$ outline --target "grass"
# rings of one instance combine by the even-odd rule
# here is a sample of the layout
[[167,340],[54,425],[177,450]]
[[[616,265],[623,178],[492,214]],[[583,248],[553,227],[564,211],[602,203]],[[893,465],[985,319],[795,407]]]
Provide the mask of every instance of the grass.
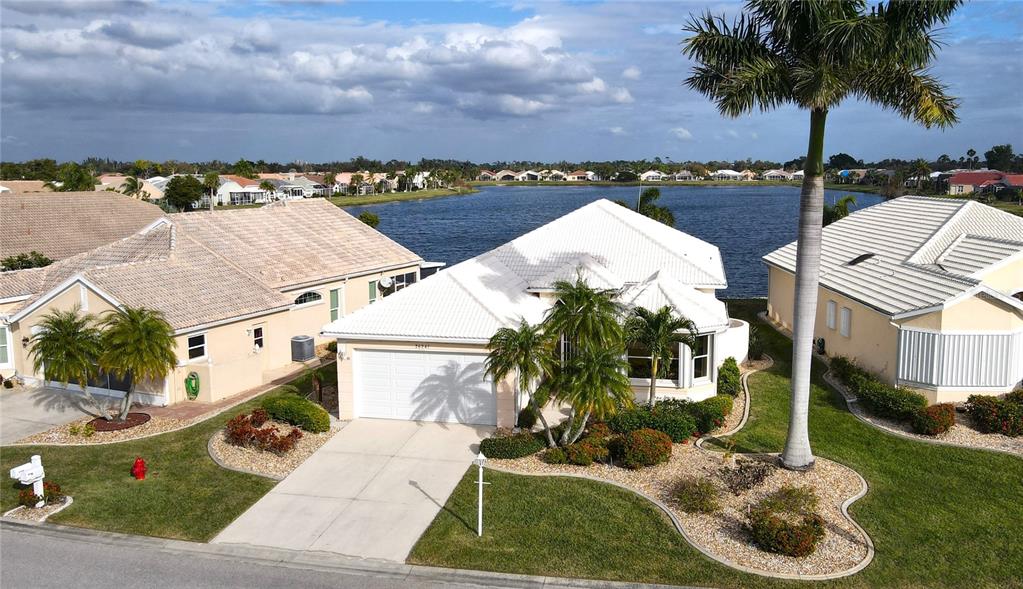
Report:
[[[34,454],[40,454],[46,471],[46,480],[59,484],[64,492],[74,497],[74,504],[47,520],[55,523],[115,532],[197,541],[208,541],[272,488],[275,481],[221,468],[208,456],[207,440],[233,416],[254,409],[263,396],[275,394],[275,390],[183,430],[134,441],[96,446],[7,446],[0,448],[0,464],[5,473]],[[0,488],[0,509],[5,511],[17,505],[18,484],[6,477]],[[136,456],[144,457],[148,467],[147,480],[135,481],[129,473]],[[309,386],[308,374],[304,374],[292,383],[306,393]]]
[[[1023,587],[1023,543],[1018,541],[1023,522],[1020,482],[1023,478],[1023,459],[990,452],[930,445],[889,435],[856,419],[821,379],[821,365],[814,368],[810,415],[810,438],[817,455],[845,463],[866,477],[871,491],[849,509],[874,540],[878,552],[870,566],[855,576],[822,584],[840,587]],[[767,587],[799,585],[735,572],[707,559],[688,546],[654,507],[636,496],[600,483],[564,478],[537,478],[488,472],[486,536],[477,540],[470,524],[475,518],[475,484],[471,470],[412,552],[410,563],[534,574],[722,587]],[[750,421],[735,437],[737,452],[782,450],[788,417],[790,341],[764,325],[759,330],[776,365],[750,378],[753,395]],[[731,301],[728,308],[733,316],[752,319],[764,301]]]
[[439,188],[437,189],[421,190],[409,192],[395,192],[358,196],[336,196],[328,198],[332,203],[340,207],[368,205],[410,200],[416,200],[465,195],[477,192],[474,188],[461,188],[457,189]]

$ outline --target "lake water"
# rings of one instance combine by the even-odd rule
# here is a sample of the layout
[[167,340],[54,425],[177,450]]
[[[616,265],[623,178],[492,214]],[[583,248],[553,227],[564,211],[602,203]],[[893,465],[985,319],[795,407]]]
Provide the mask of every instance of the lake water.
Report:
[[[346,208],[354,216],[367,209],[381,216],[379,230],[427,260],[454,264],[485,252],[599,198],[636,202],[638,187],[574,186],[557,187],[515,186],[491,186],[467,196],[398,202]],[[767,296],[767,270],[760,260],[761,256],[797,238],[799,188],[784,186],[662,186],[660,203],[674,213],[678,229],[716,245],[722,253],[729,287],[718,294],[731,298]],[[855,194],[858,208],[882,202],[876,194]],[[828,190],[824,200],[831,205],[846,192]]]

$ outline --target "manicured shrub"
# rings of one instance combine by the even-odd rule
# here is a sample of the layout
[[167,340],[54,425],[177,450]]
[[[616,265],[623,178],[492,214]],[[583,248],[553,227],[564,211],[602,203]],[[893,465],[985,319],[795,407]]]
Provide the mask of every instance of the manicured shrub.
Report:
[[767,462],[750,459],[737,460],[734,467],[724,467],[719,470],[719,477],[729,490],[736,496],[760,486],[772,473],[775,467]]
[[568,460],[565,450],[561,448],[550,448],[543,453],[542,460],[547,463],[555,465],[562,464],[566,464]]
[[913,429],[916,433],[920,434],[933,436],[938,435],[947,431],[955,424],[955,406],[950,403],[932,405],[920,410],[914,415],[911,421]]
[[480,445],[480,450],[487,458],[504,459],[514,459],[524,457],[538,452],[544,448],[545,444],[540,436],[530,432],[522,432],[511,435],[499,435],[481,440]]
[[867,377],[855,374],[852,378],[852,387],[857,397],[871,413],[880,417],[900,421],[910,420],[919,411],[927,406],[927,401],[924,396],[908,389],[891,386],[881,382],[872,377]]
[[52,505],[63,502],[65,497],[59,485],[48,481],[43,481],[43,497],[34,494],[33,488],[30,487],[19,491],[18,500],[18,504],[26,507],[33,508],[39,501],[43,501],[45,505]]
[[731,412],[733,405],[733,398],[727,395],[718,395],[696,403],[690,404],[689,410],[694,420],[698,435],[710,432],[722,425],[727,415]]
[[609,438],[613,433],[607,424],[603,422],[592,422],[587,426],[586,437],[590,438],[605,439]]
[[328,431],[330,427],[330,416],[324,408],[308,400],[296,395],[285,394],[269,397],[263,400],[261,406],[273,419],[293,425],[312,433],[319,433]]
[[530,430],[534,427],[538,420],[538,416],[531,406],[525,406],[519,413],[517,417],[517,426],[522,429]]
[[727,357],[718,371],[717,390],[717,395],[727,395],[734,398],[740,394],[741,390],[741,376],[739,367],[734,357]]
[[606,461],[609,455],[609,451],[604,440],[598,438],[588,437],[579,441],[564,448],[566,459],[568,463],[580,466],[588,466],[596,462],[602,462]]
[[621,434],[626,434],[637,430],[651,427],[653,423],[653,418],[650,409],[646,406],[637,406],[633,408],[621,410],[616,413],[607,423],[610,429],[616,433]]
[[869,373],[858,367],[850,360],[843,356],[836,356],[831,359],[830,364],[830,372],[839,379],[843,384],[850,385],[853,377],[855,376],[870,377]]
[[671,457],[672,445],[671,439],[667,434],[651,429],[640,429],[613,439],[609,444],[610,453],[616,463],[630,469],[636,469],[665,462]]
[[283,455],[292,450],[303,435],[299,429],[293,427],[288,433],[282,434],[273,424],[262,427],[254,425],[258,422],[261,426],[267,422],[266,414],[258,409],[251,414],[241,414],[228,421],[225,430],[226,441],[231,444],[243,447],[248,447]]
[[718,489],[710,479],[703,477],[699,478],[691,477],[679,481],[674,490],[674,496],[680,508],[687,513],[712,513],[720,509]]
[[1013,403],[1019,405],[1023,405],[1023,389],[1017,389],[1005,395],[1004,399],[1006,402]]
[[1002,398],[985,395],[972,395],[968,398],[967,411],[979,431],[986,433],[998,433],[1012,437],[1023,435],[1023,404],[1011,401],[1008,397]]
[[652,410],[649,406],[639,406],[632,409],[620,411],[608,422],[609,429],[620,434],[625,434],[642,429],[652,429],[666,433],[674,443],[681,443],[692,437],[697,430],[697,426],[691,414],[692,403],[683,400],[667,399],[657,403]]
[[813,512],[817,503],[816,495],[808,488],[785,487],[750,508],[748,526],[753,539],[762,549],[794,557],[804,557],[813,553],[825,534],[824,521],[820,516]]
[[332,340],[326,344],[326,350],[332,353],[336,354],[337,352],[337,342],[336,340]]

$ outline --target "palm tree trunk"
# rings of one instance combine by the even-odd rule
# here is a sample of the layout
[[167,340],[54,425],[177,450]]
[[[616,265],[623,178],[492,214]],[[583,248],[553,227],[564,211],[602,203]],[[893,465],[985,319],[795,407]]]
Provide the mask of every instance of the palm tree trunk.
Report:
[[649,406],[653,407],[655,403],[656,383],[656,379],[658,372],[658,359],[656,356],[652,356],[651,361],[651,370],[648,400]]
[[134,378],[129,386],[129,389],[126,393],[122,401],[122,405],[117,420],[120,421],[125,421],[130,410],[132,400],[135,390]]
[[572,425],[575,419],[575,410],[576,409],[572,408],[566,422],[566,426],[559,439],[559,443],[561,446],[565,446],[568,444],[568,440],[571,433]]
[[793,323],[792,382],[789,425],[785,447],[780,461],[785,468],[795,470],[811,469],[814,462],[808,435],[808,417],[813,340],[818,296],[823,210],[823,148],[827,110],[814,109],[811,113],[809,144],[801,192],[796,266]]
[[547,439],[548,447],[553,448],[557,446],[552,434],[550,426],[542,412],[541,409],[531,395],[529,402],[529,404],[540,420],[544,428],[546,439]]
[[570,437],[569,445],[575,443],[580,438],[582,434],[585,430],[589,418],[591,414],[588,410],[584,415],[579,427],[577,431]]

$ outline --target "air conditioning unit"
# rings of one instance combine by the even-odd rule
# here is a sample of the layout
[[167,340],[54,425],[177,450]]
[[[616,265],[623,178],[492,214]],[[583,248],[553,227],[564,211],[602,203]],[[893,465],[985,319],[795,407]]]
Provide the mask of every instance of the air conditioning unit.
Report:
[[304,362],[313,359],[315,355],[315,345],[314,340],[311,336],[302,335],[291,337],[291,351],[292,361],[299,362]]

